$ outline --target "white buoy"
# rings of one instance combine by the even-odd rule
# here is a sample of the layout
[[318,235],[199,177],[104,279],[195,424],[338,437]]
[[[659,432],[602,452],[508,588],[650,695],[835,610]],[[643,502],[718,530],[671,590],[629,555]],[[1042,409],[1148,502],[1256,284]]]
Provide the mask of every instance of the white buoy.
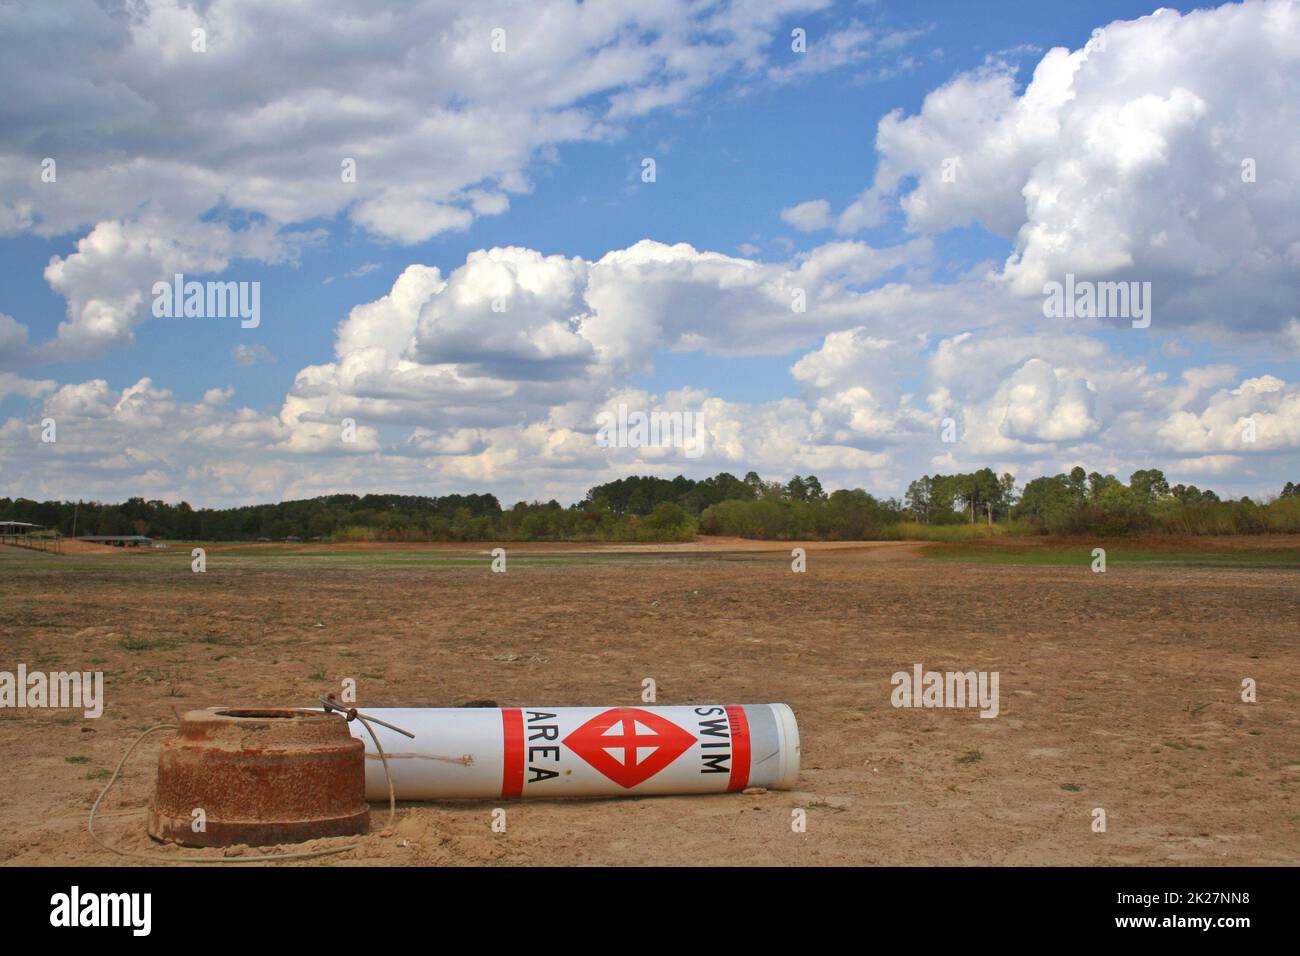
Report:
[[[414,740],[382,727],[374,727],[388,757],[397,800],[669,794],[736,791],[752,787],[788,789],[794,786],[800,767],[799,733],[793,712],[786,704],[624,707],[438,708],[366,709],[364,713],[414,733]],[[366,798],[372,800],[388,799],[384,769],[373,743],[359,721],[348,726],[366,745]]]

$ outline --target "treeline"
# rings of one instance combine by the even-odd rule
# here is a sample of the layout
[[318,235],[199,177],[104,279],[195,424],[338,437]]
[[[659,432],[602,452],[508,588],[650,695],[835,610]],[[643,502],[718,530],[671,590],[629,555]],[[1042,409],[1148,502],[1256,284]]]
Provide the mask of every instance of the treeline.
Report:
[[1300,485],[1288,481],[1278,498],[1263,505],[1246,496],[1236,501],[1222,501],[1214,491],[1198,489],[1195,485],[1170,484],[1158,468],[1134,471],[1127,484],[1114,477],[1076,467],[1068,474],[1037,478],[1025,485],[1013,514],[1033,527],[1049,533],[1110,535],[1152,532],[1186,534],[1240,534],[1300,532]]
[[705,534],[770,539],[816,538],[854,540],[892,536],[888,531],[902,518],[901,507],[895,500],[882,501],[862,490],[839,490],[827,495],[817,476],[795,476],[787,482],[765,481],[753,470],[740,479],[726,472],[697,482],[680,476],[671,480],[647,476],[635,476],[593,487],[580,507],[608,510],[615,515],[648,515],[652,518],[681,515],[684,526]]
[[194,509],[186,501],[175,505],[136,497],[119,504],[61,502],[0,499],[0,518],[41,524],[69,535],[140,535],[173,540],[225,540],[349,538],[374,533],[377,537],[414,540],[446,537],[452,528],[467,535],[484,528],[503,511],[495,496],[474,494],[437,497],[380,494],[362,496],[343,494],[308,499],[222,509]]
[[909,484],[904,501],[905,510],[912,520],[922,524],[954,524],[967,520],[971,523],[983,519],[990,523],[1007,520],[1011,516],[1017,500],[1014,477],[1008,473],[999,477],[988,467],[975,472],[946,475],[924,476]]
[[907,526],[988,523],[1030,532],[1101,535],[1152,532],[1201,534],[1300,532],[1300,484],[1288,482],[1277,499],[1264,504],[1252,500],[1222,501],[1214,492],[1180,484],[1171,486],[1158,468],[1135,471],[1127,482],[1077,467],[1068,474],[1036,478],[1019,490],[1013,477],[987,468],[970,473],[924,476],[910,483],[903,500],[879,499],[860,489],[825,492],[817,476],[795,476],[787,482],[765,481],[753,471],[740,478],[725,472],[703,480],[632,476],[592,487],[582,501],[566,507],[557,502],[520,502],[507,509],[491,494],[433,496],[340,494],[278,503],[211,510],[136,497],[119,504],[55,502],[0,498],[0,519],[42,524],[68,535],[139,535],[172,540],[214,540],[559,541],[688,541],[698,533],[774,539],[861,539],[898,537]]

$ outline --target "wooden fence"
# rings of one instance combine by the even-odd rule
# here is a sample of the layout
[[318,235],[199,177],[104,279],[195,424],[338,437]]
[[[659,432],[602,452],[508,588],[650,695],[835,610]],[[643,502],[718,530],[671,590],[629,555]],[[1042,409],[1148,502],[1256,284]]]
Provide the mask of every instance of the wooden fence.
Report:
[[63,554],[62,548],[63,536],[57,533],[51,534],[34,533],[20,534],[0,534],[0,543],[53,553]]

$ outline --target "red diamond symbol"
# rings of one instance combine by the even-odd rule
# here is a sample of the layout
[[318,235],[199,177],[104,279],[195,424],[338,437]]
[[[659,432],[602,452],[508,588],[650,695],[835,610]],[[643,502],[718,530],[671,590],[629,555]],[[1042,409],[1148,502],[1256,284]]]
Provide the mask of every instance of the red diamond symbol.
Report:
[[697,741],[695,736],[660,715],[638,708],[614,708],[597,715],[567,736],[563,742],[591,766],[622,787],[631,788],[649,779],[674,761]]

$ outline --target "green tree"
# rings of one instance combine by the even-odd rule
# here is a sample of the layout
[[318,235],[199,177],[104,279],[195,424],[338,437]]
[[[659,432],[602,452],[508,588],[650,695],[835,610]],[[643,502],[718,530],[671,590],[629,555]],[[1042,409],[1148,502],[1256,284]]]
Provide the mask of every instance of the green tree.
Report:
[[1076,502],[1081,503],[1086,499],[1088,491],[1088,476],[1084,468],[1076,465],[1070,472],[1068,476],[1064,479],[1070,492],[1073,496]]
[[921,478],[914,480],[909,484],[904,498],[906,507],[913,519],[919,523],[929,523],[933,488],[933,483],[930,476],[926,475]]
[[1133,472],[1129,481],[1129,488],[1139,502],[1151,503],[1170,494],[1170,487],[1162,471],[1158,469],[1144,469]]

